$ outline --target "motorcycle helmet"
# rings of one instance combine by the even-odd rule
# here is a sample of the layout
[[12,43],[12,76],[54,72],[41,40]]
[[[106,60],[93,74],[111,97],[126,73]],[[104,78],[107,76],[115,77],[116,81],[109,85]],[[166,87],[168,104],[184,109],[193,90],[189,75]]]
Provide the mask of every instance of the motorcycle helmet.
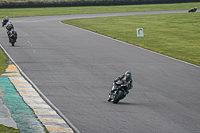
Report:
[[131,72],[127,71],[125,73],[125,80],[127,81],[131,80]]

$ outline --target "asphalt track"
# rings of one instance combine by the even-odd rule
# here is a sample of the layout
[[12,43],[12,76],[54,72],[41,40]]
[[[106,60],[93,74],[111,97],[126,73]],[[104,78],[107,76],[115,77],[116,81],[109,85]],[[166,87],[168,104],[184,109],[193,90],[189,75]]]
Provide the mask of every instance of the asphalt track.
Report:
[[[110,16],[131,15],[166,13],[183,13],[188,11],[161,11],[159,12],[141,12],[97,14],[52,16],[35,17],[15,18],[10,19],[19,35],[18,41],[14,47],[9,44],[5,28],[0,29],[1,44],[6,50],[22,70],[36,85],[40,90],[73,124],[81,133],[98,133],[96,132],[109,133],[196,133],[200,131],[200,71],[199,67],[183,62],[118,41],[98,34],[58,22],[67,19]],[[114,104],[107,102],[107,97],[112,85],[114,79],[128,70],[133,73],[134,89],[130,91],[127,97],[118,104]]]

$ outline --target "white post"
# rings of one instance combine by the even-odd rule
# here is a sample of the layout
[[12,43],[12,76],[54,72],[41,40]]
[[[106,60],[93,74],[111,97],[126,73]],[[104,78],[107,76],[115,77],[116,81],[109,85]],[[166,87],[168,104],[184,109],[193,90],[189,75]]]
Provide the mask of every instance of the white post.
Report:
[[144,37],[143,30],[143,28],[137,28],[137,37]]

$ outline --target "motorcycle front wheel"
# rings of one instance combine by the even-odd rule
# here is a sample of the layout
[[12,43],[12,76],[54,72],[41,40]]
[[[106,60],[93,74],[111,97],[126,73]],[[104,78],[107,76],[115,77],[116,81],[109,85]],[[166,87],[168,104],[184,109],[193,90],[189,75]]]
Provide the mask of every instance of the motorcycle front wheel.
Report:
[[123,99],[126,95],[125,96],[123,91],[119,91],[117,96],[114,98],[113,103],[117,104],[119,101],[119,100]]
[[12,47],[13,46],[14,46],[15,41],[13,40],[11,40]]

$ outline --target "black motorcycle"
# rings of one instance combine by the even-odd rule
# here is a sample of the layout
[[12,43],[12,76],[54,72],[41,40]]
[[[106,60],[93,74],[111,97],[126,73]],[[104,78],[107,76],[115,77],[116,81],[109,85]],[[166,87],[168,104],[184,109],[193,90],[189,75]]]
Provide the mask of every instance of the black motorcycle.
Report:
[[3,27],[7,24],[8,20],[6,20],[4,19],[2,23],[2,27]]
[[196,12],[197,11],[197,7],[193,7],[195,8],[191,8],[188,12],[190,13],[191,12]]
[[[109,100],[107,101],[110,101],[116,104],[121,100],[126,97],[126,96],[128,93],[127,89],[128,87],[129,82],[124,83],[124,81],[120,81],[120,79],[117,83],[116,81],[117,89],[110,95],[109,96]],[[112,90],[114,90],[115,83],[113,83],[113,87]]]
[[12,24],[8,24],[6,27],[7,32],[11,31],[13,29],[14,31],[14,26]]
[[12,34],[9,36],[9,41],[12,45],[13,47],[17,39],[16,35]]

